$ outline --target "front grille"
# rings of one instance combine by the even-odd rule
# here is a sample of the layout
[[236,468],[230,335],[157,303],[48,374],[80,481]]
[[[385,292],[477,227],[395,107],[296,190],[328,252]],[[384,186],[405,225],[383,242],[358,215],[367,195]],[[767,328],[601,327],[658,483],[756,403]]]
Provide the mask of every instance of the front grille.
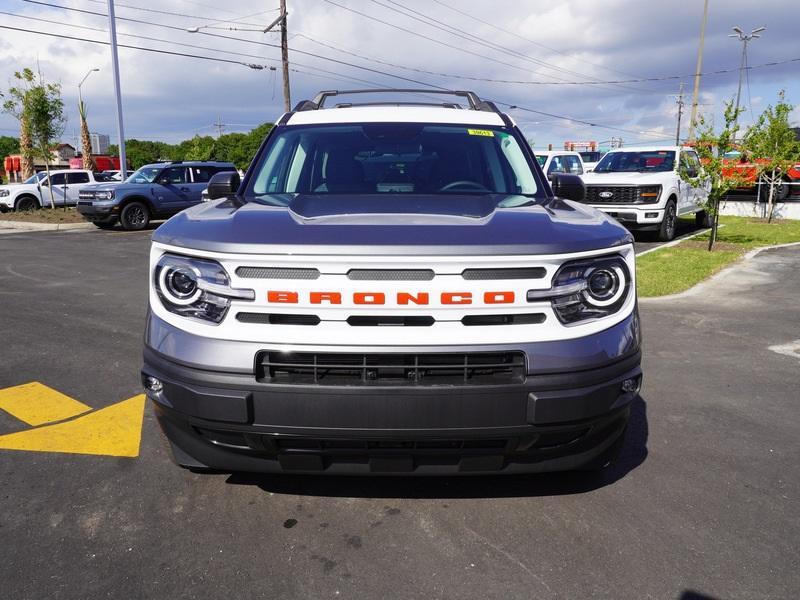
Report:
[[317,315],[281,313],[276,314],[264,313],[238,312],[236,316],[237,320],[242,323],[280,325],[319,325],[320,319]]
[[462,278],[466,280],[498,280],[521,279],[541,279],[545,277],[546,273],[546,269],[542,267],[525,267],[521,268],[495,268],[473,269],[467,269],[462,272]]
[[78,200],[77,205],[82,206],[91,206],[93,203],[90,201],[79,201]]
[[240,277],[244,278],[265,279],[285,279],[308,280],[314,280],[320,278],[320,270],[313,268],[282,268],[241,266],[236,269],[236,274]]
[[264,382],[295,385],[315,384],[336,386],[355,385],[406,386],[459,385],[497,385],[522,383],[525,378],[525,358],[523,352],[445,353],[408,354],[279,352],[265,351],[256,356],[257,378]]
[[[585,202],[592,204],[625,204],[636,203],[640,201],[640,188],[635,186],[594,186],[590,185],[586,187],[586,195]],[[613,194],[608,198],[604,198],[599,195],[604,192]]]
[[347,272],[347,278],[351,280],[374,281],[428,281],[433,279],[435,275],[434,271],[429,269],[352,269]]

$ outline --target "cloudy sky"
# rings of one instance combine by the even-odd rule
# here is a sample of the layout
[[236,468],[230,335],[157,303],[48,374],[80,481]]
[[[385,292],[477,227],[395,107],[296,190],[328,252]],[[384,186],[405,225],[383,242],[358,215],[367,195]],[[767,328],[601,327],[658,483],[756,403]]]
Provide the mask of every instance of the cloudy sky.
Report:
[[[420,87],[424,84],[455,89],[472,89],[482,96],[520,107],[509,110],[537,149],[569,140],[607,141],[614,135],[629,144],[674,140],[679,84],[684,82],[689,115],[703,0],[634,1],[628,0],[492,0],[288,0],[292,103],[312,96],[319,89],[369,87]],[[215,58],[219,61],[120,48],[120,60],[126,137],[174,142],[199,134],[216,134],[215,122],[224,123],[224,132],[245,131],[262,122],[276,120],[283,107],[277,34],[243,31],[268,24],[277,16],[278,0],[255,3],[242,0],[127,0],[117,4],[119,44]],[[100,68],[82,85],[92,130],[117,137],[109,46],[62,37],[107,41],[106,0],[0,0],[0,90],[7,88],[16,69],[38,63],[47,79],[61,82],[69,118],[64,140],[74,142],[77,125],[77,84],[90,68]],[[728,36],[735,24],[748,31],[764,24],[768,29],[749,46],[749,80],[743,87],[744,126],[785,88],[789,102],[800,105],[800,14],[795,0],[710,0],[703,72],[733,71],[703,76],[699,110],[719,122],[723,101],[736,95],[741,44]],[[17,122],[0,114],[0,135],[17,134]],[[50,33],[53,37],[18,31],[8,27]],[[791,117],[800,124],[800,108]],[[676,77],[659,81],[630,80]],[[185,30],[203,26],[197,34]],[[781,65],[758,67],[773,61]]]

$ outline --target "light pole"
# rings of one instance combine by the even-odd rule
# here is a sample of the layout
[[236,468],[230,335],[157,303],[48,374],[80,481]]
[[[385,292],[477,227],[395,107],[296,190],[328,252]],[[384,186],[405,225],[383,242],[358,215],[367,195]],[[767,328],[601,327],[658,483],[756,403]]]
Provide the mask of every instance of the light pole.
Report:
[[736,99],[734,128],[738,127],[738,120],[742,82],[745,69],[747,62],[747,44],[753,39],[761,37],[759,33],[767,29],[764,25],[753,30],[748,34],[744,33],[740,27],[737,26],[732,28],[735,33],[729,35],[729,37],[737,38],[743,45],[737,94]]
[[115,19],[114,4],[113,0],[107,0],[109,28],[109,36],[111,51],[113,78],[117,108],[117,123],[119,142],[120,173],[124,181],[127,174],[127,169],[123,118],[118,56]]
[[94,72],[98,72],[101,70],[98,68],[91,68],[86,74],[83,78],[78,85],[79,97],[79,103],[82,107],[82,97],[81,88],[83,84],[90,75]]

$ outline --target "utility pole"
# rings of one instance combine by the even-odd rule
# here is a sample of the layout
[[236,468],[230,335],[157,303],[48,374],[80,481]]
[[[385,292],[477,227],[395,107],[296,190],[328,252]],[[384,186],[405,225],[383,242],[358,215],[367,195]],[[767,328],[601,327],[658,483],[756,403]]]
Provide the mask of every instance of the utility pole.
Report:
[[126,179],[127,171],[122,105],[117,44],[114,7],[114,0],[107,0],[110,44],[112,57],[112,64],[113,78],[117,107],[117,120],[119,144],[120,172],[123,180]]
[[691,142],[694,138],[694,131],[696,123],[699,90],[702,65],[704,42],[708,13],[708,0],[705,0],[703,17],[701,26],[700,41],[699,45],[697,63],[694,81],[694,88],[693,92],[691,116],[688,137]]
[[729,34],[729,37],[736,38],[743,43],[740,68],[738,87],[735,106],[735,114],[734,129],[738,128],[738,121],[740,101],[743,78],[747,64],[747,45],[752,39],[761,37],[759,33],[767,29],[764,25],[753,30],[749,34],[745,34],[739,26],[733,28],[734,34]]
[[287,15],[286,8],[286,0],[280,0],[280,11],[282,16],[281,25],[281,46],[283,77],[283,84],[284,106],[286,113],[291,110],[288,51]]
[[222,116],[218,117],[217,122],[213,123],[213,126],[217,128],[218,136],[220,138],[223,133],[223,132],[225,125],[222,121],[220,117]]
[[676,139],[676,146],[680,146],[680,139],[681,123],[683,108],[685,103],[683,99],[684,95],[684,83],[681,81],[680,86],[679,95],[676,102],[678,106],[677,122]]

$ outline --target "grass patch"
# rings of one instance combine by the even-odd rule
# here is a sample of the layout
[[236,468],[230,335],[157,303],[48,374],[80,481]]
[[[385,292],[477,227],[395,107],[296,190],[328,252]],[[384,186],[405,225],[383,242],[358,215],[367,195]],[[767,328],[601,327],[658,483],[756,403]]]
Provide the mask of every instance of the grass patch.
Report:
[[0,221],[11,221],[41,223],[57,224],[62,223],[82,223],[86,222],[82,215],[74,208],[68,208],[65,210],[62,208],[50,209],[52,208],[42,208],[42,209],[30,211],[20,211],[8,212],[0,214]]
[[738,259],[748,251],[755,248],[785,243],[800,242],[800,220],[774,220],[770,223],[763,219],[722,216],[720,222],[726,226],[719,229],[713,252],[707,250],[707,233],[674,246],[657,250],[637,259],[637,288],[640,297],[662,296],[682,292],[711,276]]

